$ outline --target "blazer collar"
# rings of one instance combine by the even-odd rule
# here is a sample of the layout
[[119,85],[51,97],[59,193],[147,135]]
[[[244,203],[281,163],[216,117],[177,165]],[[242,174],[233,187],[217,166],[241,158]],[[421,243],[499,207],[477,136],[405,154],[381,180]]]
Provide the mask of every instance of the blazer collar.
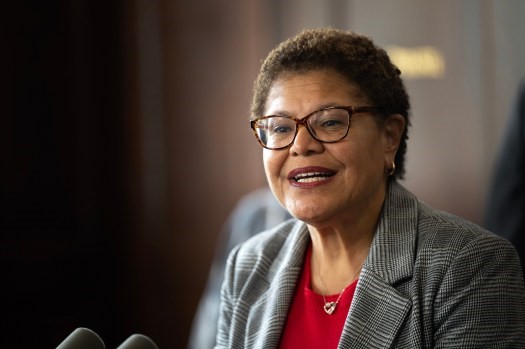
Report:
[[395,181],[390,181],[382,212],[370,250],[369,254],[363,268],[372,271],[388,284],[392,285],[401,280],[412,276],[415,257],[417,235],[418,203],[417,198]]
[[391,347],[412,306],[411,300],[396,289],[395,284],[412,277],[415,256],[417,225],[417,199],[397,182],[391,181],[379,223],[369,253],[362,270],[348,317],[344,327],[339,346],[341,348],[351,347],[356,348],[379,347],[386,348]]

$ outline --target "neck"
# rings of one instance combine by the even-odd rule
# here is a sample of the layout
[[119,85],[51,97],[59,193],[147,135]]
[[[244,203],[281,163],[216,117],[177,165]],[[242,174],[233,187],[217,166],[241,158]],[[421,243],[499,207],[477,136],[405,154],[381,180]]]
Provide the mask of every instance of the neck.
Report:
[[357,278],[367,256],[373,238],[373,234],[361,236],[350,243],[335,236],[330,238],[325,237],[321,238],[316,234],[311,234],[312,238],[311,279],[311,287],[315,292],[326,295],[339,293]]
[[332,225],[329,227],[320,227],[308,226],[312,242],[311,275],[311,286],[314,291],[321,294],[336,294],[353,282],[358,277],[363,264],[368,254],[374,236],[381,209],[381,206],[374,213],[354,224],[348,221],[338,226]]
[[311,274],[311,286],[314,291],[321,294],[338,294],[358,277],[361,269],[368,254],[380,216],[387,190],[387,182],[372,197],[363,207],[353,207],[351,212],[335,216],[328,221],[314,223],[308,225],[312,243]]

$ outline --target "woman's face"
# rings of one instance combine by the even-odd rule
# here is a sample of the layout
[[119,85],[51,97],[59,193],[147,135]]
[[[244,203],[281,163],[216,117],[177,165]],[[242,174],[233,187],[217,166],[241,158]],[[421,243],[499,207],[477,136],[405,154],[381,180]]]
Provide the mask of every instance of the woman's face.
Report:
[[[371,114],[359,113],[352,116],[351,126],[346,138],[336,143],[322,143],[314,139],[303,126],[299,126],[298,134],[290,147],[280,150],[263,150],[264,167],[269,184],[274,194],[283,206],[295,217],[309,224],[316,225],[328,224],[356,218],[383,203],[386,187],[386,178],[385,169],[391,167],[399,141],[399,136],[393,135],[387,121],[384,127],[379,127]],[[360,92],[357,86],[350,83],[337,72],[321,70],[294,74],[285,74],[272,84],[265,106],[265,115],[291,116],[302,118],[314,111],[330,106],[372,106]],[[297,175],[317,173],[306,180],[297,180]],[[405,125],[398,125],[400,129]]]

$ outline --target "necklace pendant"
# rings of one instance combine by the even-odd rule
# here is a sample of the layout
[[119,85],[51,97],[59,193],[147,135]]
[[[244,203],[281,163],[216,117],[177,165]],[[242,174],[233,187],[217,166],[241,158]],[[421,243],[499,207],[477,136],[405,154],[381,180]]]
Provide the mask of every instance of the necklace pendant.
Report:
[[337,304],[336,302],[326,302],[324,306],[324,311],[329,315],[330,315],[335,311]]

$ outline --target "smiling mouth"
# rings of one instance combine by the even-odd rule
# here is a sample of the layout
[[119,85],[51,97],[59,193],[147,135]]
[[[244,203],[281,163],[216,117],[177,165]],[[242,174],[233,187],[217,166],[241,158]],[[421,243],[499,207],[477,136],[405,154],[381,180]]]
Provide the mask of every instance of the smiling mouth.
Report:
[[301,183],[310,183],[314,182],[323,181],[333,176],[334,175],[333,173],[317,172],[309,172],[307,173],[302,173],[292,177],[291,179],[296,182]]

